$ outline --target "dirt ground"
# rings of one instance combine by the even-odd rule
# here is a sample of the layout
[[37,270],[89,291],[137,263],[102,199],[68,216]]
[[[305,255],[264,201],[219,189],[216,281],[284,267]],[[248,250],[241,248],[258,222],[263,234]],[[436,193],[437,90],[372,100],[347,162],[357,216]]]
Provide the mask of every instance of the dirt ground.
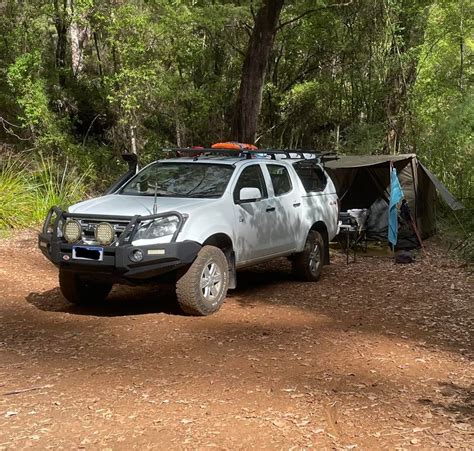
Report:
[[312,447],[332,449],[431,448],[474,448],[473,411],[473,283],[468,271],[455,262],[447,260],[433,243],[429,247],[429,256],[409,265],[395,265],[391,259],[364,257],[347,266],[343,256],[336,253],[319,284],[293,282],[287,260],[280,260],[239,273],[239,288],[231,292],[219,313],[203,318],[183,316],[168,293],[149,288],[115,287],[105,305],[87,308],[72,307],[60,296],[56,269],[37,252],[34,234],[28,233],[0,241],[0,450],[25,448],[94,449],[184,449],[207,448],[230,449],[303,449]]

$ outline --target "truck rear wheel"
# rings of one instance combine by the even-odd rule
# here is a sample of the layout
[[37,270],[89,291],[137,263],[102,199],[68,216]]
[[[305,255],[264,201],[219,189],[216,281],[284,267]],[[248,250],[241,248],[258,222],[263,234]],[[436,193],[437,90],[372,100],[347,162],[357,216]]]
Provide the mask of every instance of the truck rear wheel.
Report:
[[229,278],[229,273],[227,260],[224,254],[219,248],[212,246],[204,246],[199,252],[195,260],[188,269],[178,280],[176,284],[176,292],[178,303],[184,312],[193,315],[204,316],[217,312],[224,302],[227,293]]
[[304,250],[293,257],[292,262],[292,270],[296,278],[303,281],[312,281],[314,282],[319,280],[322,270],[324,262],[324,240],[320,233],[312,229],[308,234]]
[[72,271],[68,271],[60,270],[59,275],[59,283],[61,291],[66,300],[75,305],[90,305],[102,302],[107,297],[111,290],[112,284],[108,283],[93,281],[85,277],[80,276]]

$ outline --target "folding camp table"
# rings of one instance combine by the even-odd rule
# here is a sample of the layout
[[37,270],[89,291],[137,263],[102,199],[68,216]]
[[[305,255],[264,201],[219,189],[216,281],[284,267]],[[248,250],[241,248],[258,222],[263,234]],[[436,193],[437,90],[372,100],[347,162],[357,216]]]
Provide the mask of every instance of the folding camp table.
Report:
[[339,232],[341,244],[342,244],[346,254],[346,263],[349,264],[349,256],[352,249],[354,257],[353,261],[356,262],[356,258],[357,250],[363,242],[365,253],[367,250],[367,244],[366,233],[365,229],[360,230],[358,227],[347,225],[340,225],[340,232]]
[[348,210],[348,212],[341,212],[340,215],[339,236],[339,240],[346,254],[346,263],[349,264],[349,258],[351,250],[354,252],[354,262],[356,262],[357,249],[360,248],[363,242],[363,248],[366,253],[367,249],[367,244],[366,225],[368,217],[368,210],[364,209],[360,209],[358,210]]

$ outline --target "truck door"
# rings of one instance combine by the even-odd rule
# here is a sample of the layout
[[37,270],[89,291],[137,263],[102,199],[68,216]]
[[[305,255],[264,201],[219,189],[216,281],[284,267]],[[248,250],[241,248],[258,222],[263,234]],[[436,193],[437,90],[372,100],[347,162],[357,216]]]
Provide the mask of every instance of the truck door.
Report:
[[297,247],[297,243],[301,240],[301,213],[303,209],[301,202],[301,197],[297,188],[293,184],[288,170],[286,166],[274,163],[268,163],[266,166],[272,189],[271,190],[269,196],[272,205],[275,209],[273,213],[274,221],[273,220],[272,234],[273,248],[275,253],[282,253],[294,251]]
[[[259,162],[254,164],[245,167],[239,175],[233,190],[233,196],[235,208],[235,238],[234,240],[237,265],[241,265],[251,261],[258,260],[272,253],[272,234],[270,233],[274,219],[274,208],[270,203],[268,196],[268,191],[264,176]],[[261,191],[262,198],[257,200],[252,200],[243,202],[239,201],[240,190],[243,188],[257,188]]]

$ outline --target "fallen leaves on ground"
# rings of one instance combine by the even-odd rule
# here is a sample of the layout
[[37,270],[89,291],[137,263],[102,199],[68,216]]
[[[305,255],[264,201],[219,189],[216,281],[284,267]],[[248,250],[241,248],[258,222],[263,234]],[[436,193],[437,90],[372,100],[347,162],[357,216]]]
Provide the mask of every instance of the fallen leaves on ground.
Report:
[[283,258],[239,273],[238,289],[229,293],[228,301],[218,313],[205,319],[182,316],[168,291],[160,287],[143,288],[115,287],[106,304],[87,308],[69,307],[57,288],[57,271],[37,252],[34,235],[28,232],[0,242],[0,450],[26,447],[143,449],[216,447],[233,449],[254,447],[258,449],[326,447],[340,449],[474,447],[472,422],[473,402],[473,278],[459,263],[447,259],[440,248],[428,242],[428,256],[419,256],[414,264],[396,265],[391,258],[358,256],[356,263],[347,265],[344,256],[334,251],[332,264],[325,268],[321,281],[315,284],[294,282],[288,262]]

